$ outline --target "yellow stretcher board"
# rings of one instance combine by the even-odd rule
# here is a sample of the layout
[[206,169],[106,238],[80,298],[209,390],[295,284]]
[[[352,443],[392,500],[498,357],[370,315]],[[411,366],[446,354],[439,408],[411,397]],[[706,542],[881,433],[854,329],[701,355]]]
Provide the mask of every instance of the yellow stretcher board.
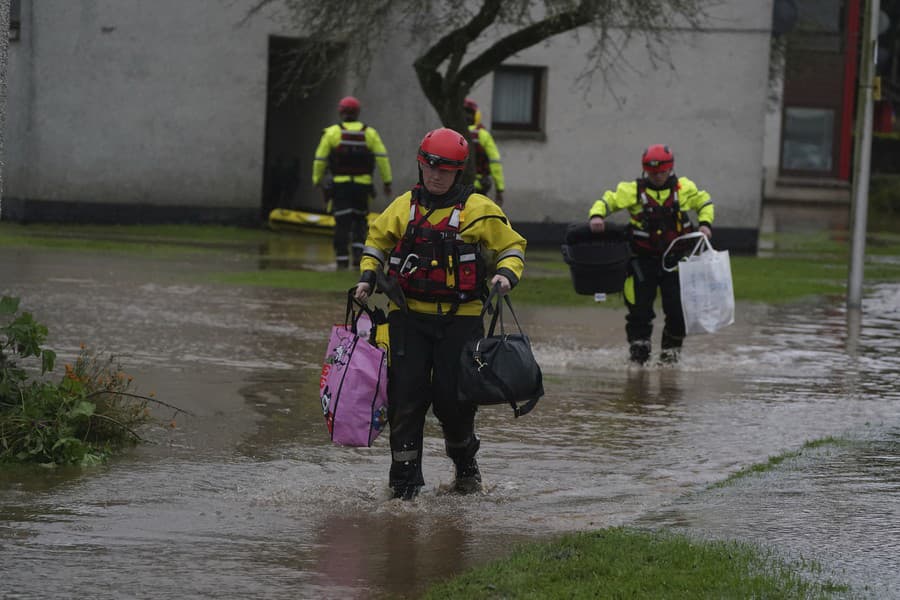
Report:
[[[333,216],[328,214],[285,209],[275,209],[270,212],[268,222],[270,228],[277,231],[294,231],[326,235],[332,235],[335,223]],[[377,217],[378,213],[369,212],[367,219],[370,224]]]

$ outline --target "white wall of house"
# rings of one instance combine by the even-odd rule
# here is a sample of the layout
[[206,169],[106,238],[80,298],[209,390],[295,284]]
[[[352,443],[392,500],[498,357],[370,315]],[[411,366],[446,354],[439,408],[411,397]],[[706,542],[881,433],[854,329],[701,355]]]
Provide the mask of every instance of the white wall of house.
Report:
[[[716,225],[755,228],[760,210],[765,105],[769,50],[770,2],[754,3],[730,1],[719,6],[708,32],[684,32],[677,35],[669,50],[674,69],[651,63],[643,49],[633,44],[622,57],[629,66],[607,87],[598,79],[587,96],[573,85],[588,46],[571,37],[560,37],[548,45],[530,49],[508,63],[548,67],[546,141],[500,139],[508,185],[508,212],[517,219],[529,221],[585,219],[591,203],[622,180],[639,176],[641,151],[650,143],[668,143],[675,154],[677,173],[691,178],[712,194],[717,207]],[[478,100],[489,100],[489,91],[484,84],[472,93]]]
[[9,161],[8,197],[134,204],[138,203],[213,206],[238,206],[257,201],[260,192],[266,91],[267,35],[274,25],[259,20],[238,26],[245,10],[237,3],[208,0],[157,0],[151,3],[138,0],[46,0],[23,4],[22,37],[10,48]]
[[[22,39],[10,47],[6,197],[108,203],[257,208],[260,204],[265,148],[268,36],[296,34],[296,28],[276,10],[268,10],[241,24],[250,0],[223,3],[216,0],[46,0],[23,4]],[[717,7],[707,32],[681,31],[669,49],[675,69],[652,65],[638,43],[625,50],[627,65],[608,90],[598,78],[589,93],[574,86],[587,46],[570,34],[521,53],[508,63],[547,67],[545,139],[498,139],[507,177],[506,209],[513,221],[562,222],[584,219],[592,202],[619,181],[639,175],[641,150],[650,143],[668,143],[676,154],[677,171],[710,192],[717,205],[717,226],[756,228],[759,221],[771,11],[771,1],[726,0]],[[307,163],[322,128],[337,119],[334,109],[338,96],[351,92],[363,101],[362,119],[379,129],[392,158],[397,193],[416,181],[415,147],[425,132],[440,123],[419,89],[412,67],[417,42],[397,36],[374,62],[366,80],[350,77],[334,86],[335,98],[309,101],[297,126],[297,148],[304,148]],[[492,81],[488,76],[470,94],[481,104],[489,127]],[[313,194],[304,164],[301,194]],[[378,197],[374,209],[387,201]]]

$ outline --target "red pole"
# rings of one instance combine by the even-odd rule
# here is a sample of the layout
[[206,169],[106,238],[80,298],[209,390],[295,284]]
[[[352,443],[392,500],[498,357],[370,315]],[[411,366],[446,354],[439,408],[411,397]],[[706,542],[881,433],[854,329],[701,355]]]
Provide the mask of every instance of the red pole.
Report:
[[860,0],[849,0],[847,4],[844,75],[842,107],[840,123],[838,165],[839,169],[838,178],[844,180],[850,179],[852,157],[854,101],[856,94],[856,83],[859,58],[858,54],[860,7]]

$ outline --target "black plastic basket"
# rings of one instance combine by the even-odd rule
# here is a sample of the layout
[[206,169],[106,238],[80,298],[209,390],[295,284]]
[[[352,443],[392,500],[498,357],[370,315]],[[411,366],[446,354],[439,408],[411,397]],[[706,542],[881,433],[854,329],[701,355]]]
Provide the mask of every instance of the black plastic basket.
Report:
[[627,274],[627,265],[631,255],[630,246],[623,230],[616,229],[600,234],[591,234],[586,224],[569,227],[566,237],[566,242],[561,248],[563,259],[569,265],[571,277],[576,293],[586,295],[593,295],[597,293],[616,293],[622,291]]

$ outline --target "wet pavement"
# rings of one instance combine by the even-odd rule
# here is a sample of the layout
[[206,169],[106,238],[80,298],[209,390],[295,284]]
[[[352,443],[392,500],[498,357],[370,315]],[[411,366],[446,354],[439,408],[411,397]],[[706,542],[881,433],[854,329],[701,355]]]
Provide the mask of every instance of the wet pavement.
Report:
[[[900,554],[898,477],[900,406],[900,285],[882,285],[866,297],[861,319],[848,318],[839,297],[781,306],[738,304],[736,324],[715,335],[688,339],[684,360],[677,367],[630,368],[625,360],[624,313],[585,302],[580,308],[516,307],[544,371],[546,394],[533,413],[516,421],[508,407],[484,407],[477,418],[485,493],[465,498],[447,492],[454,473],[433,418],[426,427],[425,492],[411,504],[389,500],[387,437],[380,437],[372,449],[336,448],[328,440],[318,398],[318,379],[330,325],[343,317],[343,299],[336,294],[207,283],[211,272],[252,270],[272,265],[272,253],[205,253],[171,256],[0,248],[0,293],[21,297],[22,307],[50,328],[48,344],[65,362],[74,358],[81,344],[116,355],[142,391],[195,413],[178,417],[175,428],[146,430],[151,441],[98,468],[0,473],[0,598],[342,598],[415,597],[434,582],[508,553],[515,543],[545,539],[562,532],[617,525],[668,526],[698,535],[760,542],[791,559],[815,558],[833,578],[872,598],[900,597],[900,579],[891,561]],[[707,489],[734,472],[826,436],[848,436],[854,444],[816,449],[765,474],[745,477],[726,487]],[[316,267],[328,240],[313,240],[295,263]]]

